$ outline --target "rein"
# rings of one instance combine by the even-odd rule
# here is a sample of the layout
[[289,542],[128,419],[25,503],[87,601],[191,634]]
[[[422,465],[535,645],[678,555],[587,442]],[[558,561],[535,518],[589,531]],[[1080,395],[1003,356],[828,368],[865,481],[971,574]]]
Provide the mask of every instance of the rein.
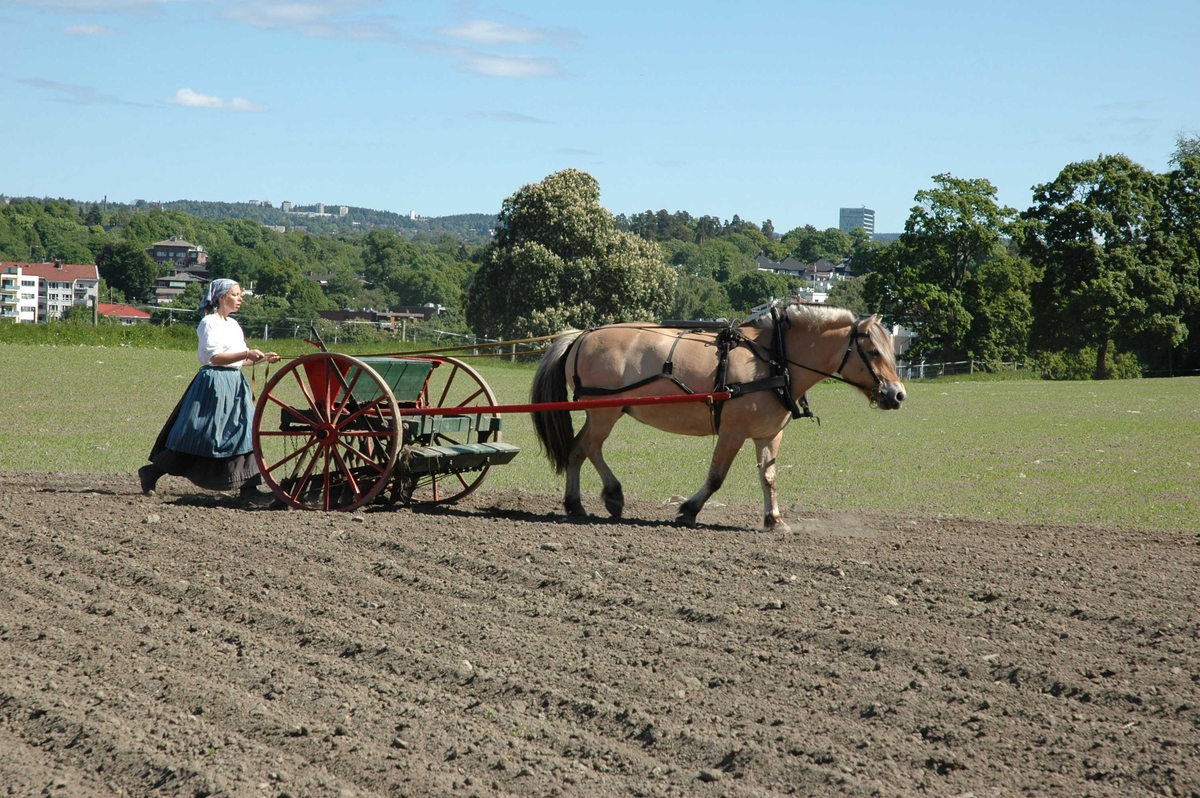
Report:
[[[846,350],[838,367],[832,374],[788,359],[785,360],[789,364],[865,391],[870,391],[872,402],[876,401],[882,389],[883,382],[870,362],[860,343],[860,339],[868,336],[858,327],[863,319],[870,316],[860,316],[851,326],[851,330]],[[842,377],[840,373],[844,368],[855,349],[874,382],[873,388]]]

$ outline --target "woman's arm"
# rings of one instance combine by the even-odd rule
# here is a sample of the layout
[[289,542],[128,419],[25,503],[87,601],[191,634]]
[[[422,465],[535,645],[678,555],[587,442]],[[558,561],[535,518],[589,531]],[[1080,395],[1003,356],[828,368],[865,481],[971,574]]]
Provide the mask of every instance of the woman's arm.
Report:
[[274,353],[264,353],[257,349],[248,349],[244,351],[223,353],[211,356],[210,364],[216,366],[226,366],[235,364],[242,361],[252,364],[263,362],[275,362],[279,360],[279,356]]

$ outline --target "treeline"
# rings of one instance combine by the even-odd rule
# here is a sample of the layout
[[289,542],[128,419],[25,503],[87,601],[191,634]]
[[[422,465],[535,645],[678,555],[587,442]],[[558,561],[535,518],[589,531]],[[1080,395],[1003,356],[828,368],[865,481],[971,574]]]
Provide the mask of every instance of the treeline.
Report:
[[1054,179],[1034,187],[1033,204],[1023,212],[997,204],[995,187],[988,180],[936,175],[933,188],[920,191],[900,239],[855,261],[865,273],[864,297],[868,305],[919,333],[911,355],[913,359],[998,361],[1031,359],[1047,375],[1066,378],[1100,378],[1200,372],[1200,143],[1200,139],[1179,136],[1169,173],[1155,174],[1120,154],[1067,165]]
[[[15,200],[0,206],[0,259],[9,261],[56,260],[72,263],[97,263],[102,280],[101,302],[150,303],[156,279],[173,274],[173,266],[159,267],[144,250],[154,242],[175,236],[204,247],[208,255],[209,278],[229,277],[252,289],[255,295],[244,304],[242,315],[248,320],[315,319],[318,310],[381,309],[396,305],[441,304],[450,309],[440,322],[449,328],[462,327],[462,296],[476,268],[475,256],[480,246],[465,243],[449,233],[415,232],[406,237],[384,229],[333,234],[279,233],[250,218],[210,219],[152,206],[137,208],[123,206],[103,212],[98,205],[55,200]],[[198,304],[202,287],[195,283],[172,307],[194,309]]]
[[[493,247],[471,231],[497,229],[497,216],[474,214],[416,221],[394,214],[377,217],[383,221],[444,226],[440,232],[407,227],[403,236],[390,229],[280,233],[265,226],[277,222],[283,211],[249,203],[171,203],[190,212],[144,203],[108,206],[64,200],[14,199],[0,207],[0,258],[7,260],[54,260],[98,264],[104,284],[101,301],[151,302],[155,279],[172,274],[172,267],[160,268],[143,252],[153,242],[175,236],[206,248],[210,277],[232,277],[255,292],[241,311],[246,320],[311,319],[322,309],[380,309],[399,304],[439,304],[448,309],[438,322],[448,329],[464,329],[465,294],[482,257]],[[801,279],[758,271],[754,257],[763,253],[777,261],[792,256],[809,263],[824,257],[836,263],[877,246],[859,234],[801,226],[778,239],[769,220],[760,226],[737,217],[725,222],[711,216],[692,217],[687,213],[649,212],[612,218],[616,228],[656,243],[656,258],[672,266],[679,276],[665,315],[689,319],[733,317],[773,296],[789,295],[804,286]],[[838,287],[833,298],[849,307],[861,305],[853,283]],[[192,309],[198,304],[202,287],[194,284],[172,308]]]
[[[1167,173],[1155,174],[1120,154],[1068,165],[1054,179],[1034,187],[1033,205],[1022,211],[1000,205],[989,180],[940,175],[918,193],[901,238],[887,246],[856,232],[802,226],[779,235],[772,224],[662,210],[613,216],[599,204],[599,188],[591,176],[570,169],[524,187],[506,201],[498,216],[467,215],[442,231],[381,229],[282,234],[263,226],[257,217],[213,218],[150,206],[109,207],[56,200],[16,200],[0,207],[0,259],[56,259],[99,264],[109,298],[145,301],[159,272],[142,250],[152,242],[175,235],[206,247],[211,275],[233,277],[256,292],[242,312],[246,317],[307,319],[324,309],[435,303],[450,309],[438,324],[483,335],[540,333],[562,324],[583,326],[615,319],[663,316],[690,319],[733,317],[772,297],[786,296],[804,287],[799,278],[758,271],[755,259],[846,262],[851,276],[830,288],[829,301],[859,312],[878,312],[918,333],[908,358],[943,361],[1032,362],[1046,375],[1069,378],[1200,372],[1200,260],[1200,138],[1180,136]],[[208,203],[204,213],[268,212],[260,206]],[[403,226],[414,220],[391,213],[373,218]],[[178,305],[194,308],[200,291],[194,286]],[[475,235],[485,225],[497,233],[485,243]]]
[[[329,217],[293,215],[273,206],[269,207],[254,203],[235,203],[204,201],[179,200],[161,204],[162,209],[180,211],[200,218],[219,220],[243,218],[255,219],[267,225],[292,227],[302,226],[311,234],[364,233],[374,229],[386,229],[411,237],[419,233],[448,234],[462,241],[475,244],[485,243],[496,224],[496,216],[489,214],[462,214],[439,217],[420,217],[413,219],[409,216],[387,211],[349,206],[347,216],[338,216],[338,205],[324,205],[325,212],[333,214]],[[294,211],[316,212],[316,204],[292,207]]]
[[[813,263],[823,258],[836,265],[849,260],[852,268],[856,257],[880,248],[861,229],[846,233],[837,228],[819,230],[811,225],[796,228],[778,237],[770,218],[759,225],[734,215],[731,221],[708,215],[693,217],[687,212],[648,211],[630,216],[621,213],[613,218],[618,229],[658,243],[667,262],[676,268],[678,278],[671,316],[684,320],[735,316],[773,297],[787,296],[807,286],[801,278],[759,271],[755,258],[761,254],[777,262],[792,257],[804,263]],[[861,311],[861,280],[836,284],[831,290],[830,301]]]

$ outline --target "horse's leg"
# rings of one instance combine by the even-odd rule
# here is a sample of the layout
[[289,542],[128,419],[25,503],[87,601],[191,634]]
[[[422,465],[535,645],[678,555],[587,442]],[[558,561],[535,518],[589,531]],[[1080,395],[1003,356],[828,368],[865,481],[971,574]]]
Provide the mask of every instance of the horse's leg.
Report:
[[695,526],[697,515],[709,497],[721,487],[734,458],[745,441],[745,437],[739,437],[723,432],[719,434],[706,480],[698,491],[680,505],[677,517],[678,522],[687,526]]
[[566,478],[564,497],[564,507],[568,517],[584,517],[588,514],[581,503],[580,472],[582,464],[587,457],[587,453],[583,443],[587,437],[592,420],[592,414],[589,410],[586,414],[585,423],[572,442],[567,461]]
[[602,480],[602,497],[609,512],[615,517],[619,517],[623,508],[623,495],[620,483],[604,461],[601,451],[603,443],[622,414],[620,407],[589,410],[585,424],[574,440],[568,460],[566,492],[564,498],[564,506],[569,516],[586,516],[581,500],[580,473],[584,460],[590,459],[597,470]]
[[764,509],[763,531],[790,531],[790,527],[784,522],[778,506],[776,479],[777,474],[776,459],[783,433],[782,430],[771,438],[755,440],[760,482],[763,491]]

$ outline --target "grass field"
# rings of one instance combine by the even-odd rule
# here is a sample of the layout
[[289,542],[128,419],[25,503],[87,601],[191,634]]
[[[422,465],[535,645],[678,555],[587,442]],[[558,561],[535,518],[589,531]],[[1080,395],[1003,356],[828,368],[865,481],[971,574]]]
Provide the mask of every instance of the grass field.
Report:
[[[1094,382],[947,380],[909,384],[909,399],[901,412],[877,412],[845,386],[824,383],[809,394],[822,425],[799,421],[788,428],[780,454],[780,496],[789,519],[811,508],[958,516],[1069,524],[1090,522],[1149,529],[1200,529],[1200,378]],[[193,352],[148,349],[0,344],[0,470],[23,470],[132,473],[143,461],[162,423],[197,369]],[[661,501],[692,493],[703,479],[714,439],[670,437],[625,419],[606,446],[606,456],[630,496]],[[506,416],[504,438],[524,449],[513,464],[493,471],[482,488],[514,488],[557,493],[562,486],[538,451],[527,416]],[[526,401],[533,366],[500,364],[484,359],[478,366],[503,403]],[[758,501],[760,497],[752,449],[746,447],[714,501]],[[596,473],[584,467],[585,504],[600,512]],[[266,377],[261,367],[255,379],[260,387]]]

